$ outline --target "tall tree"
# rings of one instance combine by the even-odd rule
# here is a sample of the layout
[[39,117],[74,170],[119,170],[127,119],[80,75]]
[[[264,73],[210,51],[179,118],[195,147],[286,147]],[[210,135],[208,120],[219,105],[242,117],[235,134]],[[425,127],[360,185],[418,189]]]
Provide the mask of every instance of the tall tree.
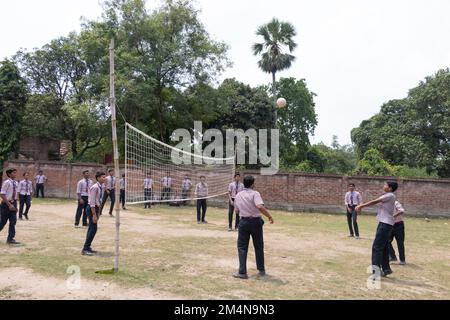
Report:
[[21,130],[22,116],[27,97],[27,86],[26,81],[22,78],[16,65],[10,61],[7,60],[0,62],[0,171],[3,171],[3,162],[7,160],[9,156],[16,148]]
[[296,33],[294,26],[288,22],[282,22],[275,18],[267,24],[260,26],[255,35],[263,37],[263,42],[253,44],[253,52],[255,56],[261,56],[261,60],[257,63],[261,70],[272,75],[272,92],[274,101],[275,115],[275,121],[277,121],[277,114],[276,103],[277,99],[276,88],[276,74],[280,71],[288,69],[291,67],[296,58],[291,54],[297,46],[297,44],[294,40]]

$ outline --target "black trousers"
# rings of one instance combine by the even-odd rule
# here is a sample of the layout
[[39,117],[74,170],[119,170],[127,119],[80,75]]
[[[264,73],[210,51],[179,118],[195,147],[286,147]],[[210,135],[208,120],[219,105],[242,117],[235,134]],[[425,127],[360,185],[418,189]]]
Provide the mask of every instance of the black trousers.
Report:
[[39,198],[39,194],[41,193],[43,199],[44,197],[44,184],[36,184],[36,198]]
[[80,220],[82,216],[82,220],[83,226],[87,226],[88,224],[87,212],[88,202],[88,196],[80,196],[84,203],[82,204],[81,205],[79,201],[78,203],[78,206],[76,211],[75,220],[75,226],[79,226]]
[[125,196],[126,194],[124,189],[121,189],[120,192],[120,198],[119,200],[122,206],[122,209],[126,208],[125,207],[125,198],[126,198]]
[[389,262],[389,241],[391,237],[393,226],[383,223],[379,223],[377,230],[375,239],[373,243],[372,252],[372,265],[376,267],[380,268],[380,270],[387,271],[391,270]]
[[399,257],[401,262],[405,262],[406,261],[405,254],[405,248],[404,244],[405,238],[405,229],[404,222],[399,222],[394,225],[392,234],[391,235],[389,243],[389,254],[390,258],[397,260],[396,253],[392,244],[392,243],[394,239],[395,238],[399,252]]
[[[84,245],[83,250],[90,250],[93,241],[97,232],[97,227],[98,223],[94,225],[93,218],[93,214],[90,206],[88,204],[87,211],[87,212],[89,220],[89,226],[87,232],[86,240]],[[97,218],[97,220],[99,216],[98,211],[99,213],[99,208],[95,206]]]
[[111,189],[109,194],[105,191],[103,195],[102,205],[100,211],[101,212],[100,214],[101,216],[104,207],[108,198],[112,199],[111,200],[111,203],[109,213],[109,215],[112,215],[116,199],[115,194],[115,189]]
[[[151,201],[152,199],[152,189],[144,189],[144,201]],[[151,208],[151,202],[146,202],[144,208]]]
[[[2,231],[8,221],[9,221],[9,227],[7,240],[10,241],[14,239],[16,234],[15,225],[16,227],[17,219],[17,211],[13,211],[9,210],[9,207],[4,203],[2,203],[0,207],[0,232]],[[15,201],[12,203],[15,208],[17,208],[17,202]]]
[[197,221],[200,222],[205,222],[206,213],[207,209],[207,200],[205,199],[198,199],[197,202]]
[[164,187],[162,193],[161,200],[170,200],[171,194],[171,188],[167,187]]
[[254,245],[257,269],[260,271],[265,271],[264,258],[264,249],[263,230],[264,220],[261,218],[247,219],[249,218],[240,218],[239,229],[237,244],[239,259],[239,274],[247,274],[247,259],[249,243],[251,237]]
[[[182,199],[188,199],[189,193],[189,189],[182,189],[182,193],[181,195]],[[184,202],[183,200],[183,205],[186,205],[187,204],[187,200],[185,200]]]
[[[31,206],[31,196],[29,195],[19,195],[19,218],[22,218],[23,215],[28,218],[28,213]],[[25,206],[25,212],[23,211],[24,209]]]
[[[234,205],[229,204],[228,214],[229,228],[230,229],[232,228],[233,218],[235,209]],[[239,225],[240,219],[239,214],[236,213],[235,225],[235,229],[237,230]],[[234,199],[233,200],[234,202]]]
[[349,211],[347,211],[347,219],[350,235],[356,235],[358,238],[359,236],[359,230],[357,220],[357,214],[356,209],[355,211],[356,206],[349,206]]

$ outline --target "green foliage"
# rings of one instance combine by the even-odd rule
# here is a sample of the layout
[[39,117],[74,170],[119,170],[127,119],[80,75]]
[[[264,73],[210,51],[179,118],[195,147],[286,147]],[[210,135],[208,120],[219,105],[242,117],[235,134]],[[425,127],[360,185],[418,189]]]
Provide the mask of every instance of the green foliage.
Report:
[[27,85],[25,81],[21,76],[17,67],[13,62],[7,60],[0,62],[0,170],[3,171],[3,162],[7,160],[11,152],[17,149],[21,130],[22,116],[27,97]]
[[383,159],[382,154],[378,150],[374,149],[369,149],[364,155],[362,159],[359,161],[358,166],[355,172],[357,174],[361,174],[373,176],[394,176],[394,169],[387,161]]
[[352,131],[352,139],[356,146],[357,152],[360,159],[369,149],[377,149],[385,160],[396,166],[406,166],[414,168],[426,168],[428,175],[437,170],[439,177],[450,177],[450,69],[445,69],[437,72],[434,76],[426,78],[425,82],[421,82],[419,86],[411,90],[407,98],[400,100],[393,100],[383,105],[380,113],[368,120],[363,122],[360,126]]

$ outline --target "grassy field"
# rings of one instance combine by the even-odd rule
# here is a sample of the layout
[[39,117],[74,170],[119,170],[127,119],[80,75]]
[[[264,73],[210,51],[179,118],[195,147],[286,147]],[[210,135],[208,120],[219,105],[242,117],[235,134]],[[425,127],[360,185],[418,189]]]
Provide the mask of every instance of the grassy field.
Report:
[[[33,200],[30,221],[18,221],[16,239],[24,244],[18,247],[10,247],[5,244],[7,228],[1,232],[0,256],[0,299],[44,299],[59,298],[66,299],[81,298],[120,299],[132,298],[151,299],[390,299],[450,299],[450,220],[440,219],[427,222],[423,219],[408,218],[406,222],[408,266],[393,265],[394,274],[389,279],[382,279],[381,290],[369,290],[366,285],[368,277],[367,270],[370,264],[371,246],[377,222],[373,216],[361,216],[359,220],[362,240],[347,238],[346,216],[340,215],[289,213],[274,211],[275,225],[265,224],[265,245],[267,277],[258,279],[252,246],[249,255],[249,280],[237,280],[231,277],[238,267],[236,243],[237,233],[227,231],[227,210],[210,208],[207,215],[208,225],[196,225],[194,209],[157,206],[150,210],[135,207],[123,213],[121,231],[121,271],[115,275],[100,275],[96,271],[113,268],[114,218],[102,217],[93,248],[101,253],[95,257],[83,257],[80,253],[87,229],[73,229],[74,201],[54,200]],[[67,270],[70,266],[80,266],[82,282],[80,290],[68,289],[63,285],[68,277]]]

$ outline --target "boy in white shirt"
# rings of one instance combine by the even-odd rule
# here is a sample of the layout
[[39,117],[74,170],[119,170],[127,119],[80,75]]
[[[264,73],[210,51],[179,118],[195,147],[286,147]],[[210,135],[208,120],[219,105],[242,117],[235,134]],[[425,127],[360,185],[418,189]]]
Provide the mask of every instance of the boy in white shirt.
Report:
[[395,201],[395,211],[394,218],[395,218],[393,230],[390,240],[389,249],[390,261],[397,261],[396,253],[392,245],[393,240],[395,238],[399,252],[400,263],[399,264],[403,266],[406,265],[405,250],[404,242],[405,240],[405,232],[404,217],[405,211],[402,205],[399,201]]
[[[33,186],[31,180],[29,180],[29,175],[27,172],[23,174],[24,179],[19,183],[18,191],[19,195],[19,204],[20,202],[19,211],[19,219],[23,221],[23,216],[25,216],[26,220],[29,220],[28,214],[31,206],[31,198],[33,191]],[[23,211],[25,206],[25,212]]]

